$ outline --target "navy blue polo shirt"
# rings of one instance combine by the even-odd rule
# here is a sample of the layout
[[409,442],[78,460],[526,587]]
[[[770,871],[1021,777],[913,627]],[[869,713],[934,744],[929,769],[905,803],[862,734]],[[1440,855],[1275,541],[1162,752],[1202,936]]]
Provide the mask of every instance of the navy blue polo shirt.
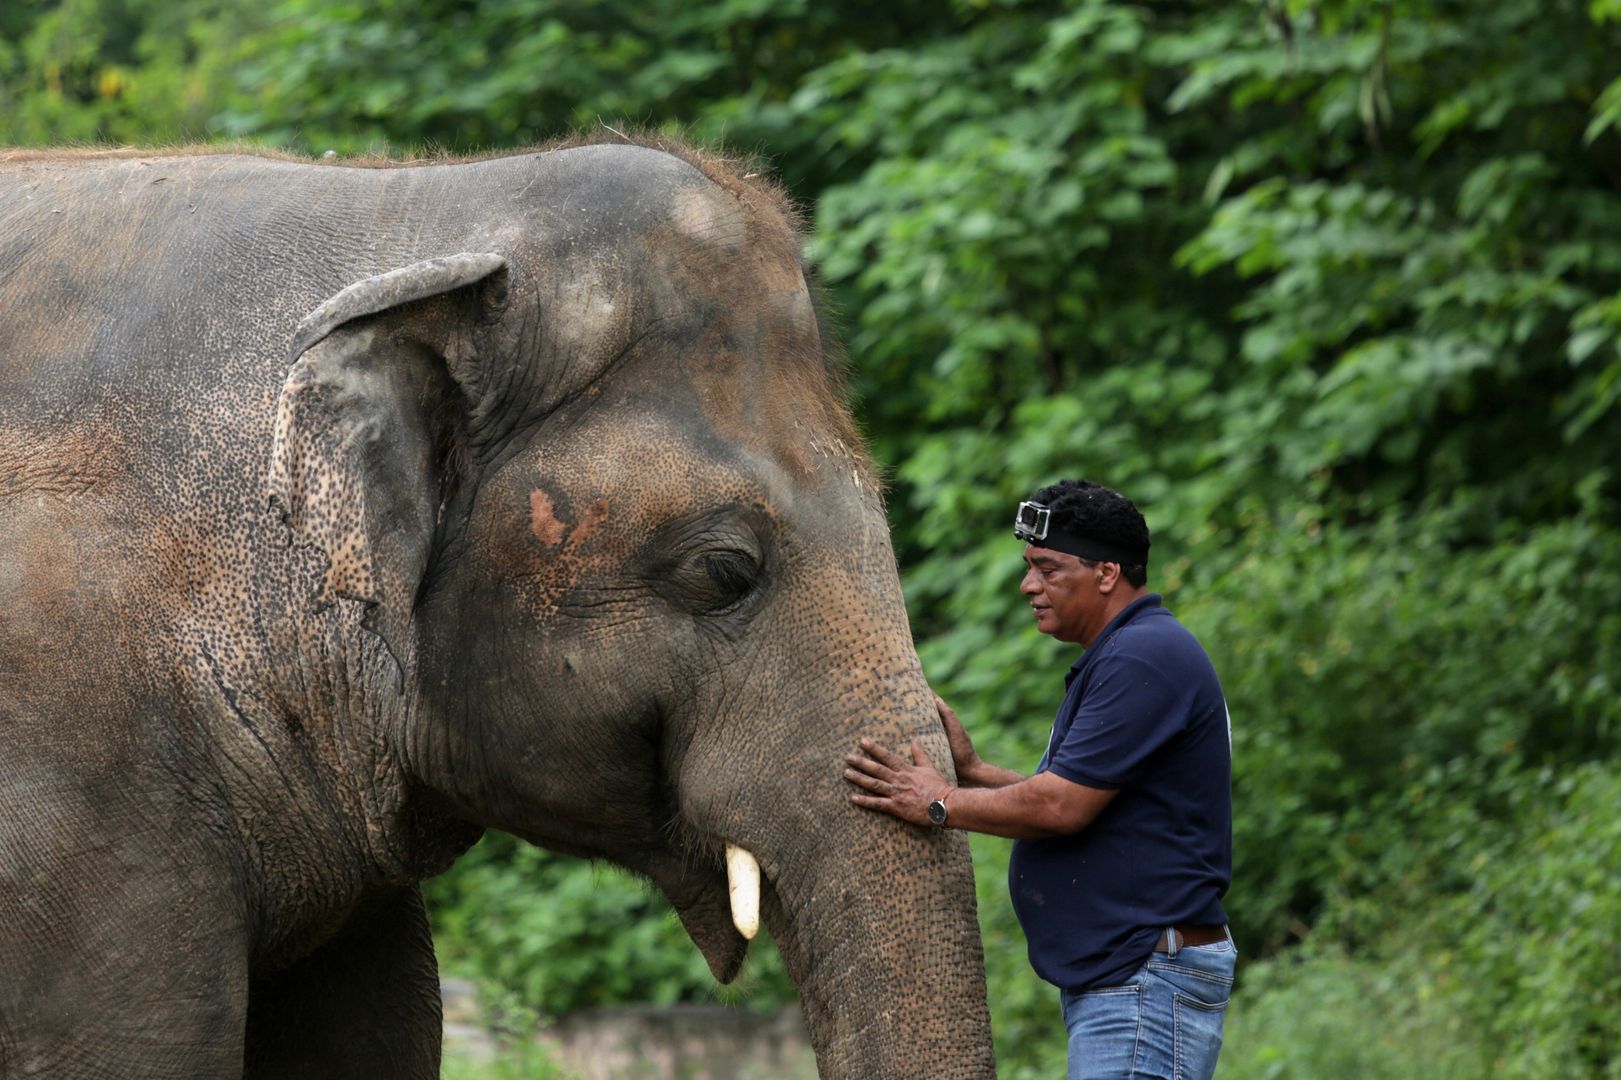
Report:
[[1162,927],[1191,924],[1224,924],[1227,920],[1221,901],[1231,879],[1230,726],[1225,702],[1215,670],[1198,640],[1151,594],[1136,600],[1113,619],[1066,675],[1067,691],[1039,768],[1088,787],[1118,791],[1090,826],[1068,836],[1015,841],[1008,870],[1013,907],[1027,935],[1031,965],[1041,977],[1065,990],[1078,991],[1122,984],[1148,959]]

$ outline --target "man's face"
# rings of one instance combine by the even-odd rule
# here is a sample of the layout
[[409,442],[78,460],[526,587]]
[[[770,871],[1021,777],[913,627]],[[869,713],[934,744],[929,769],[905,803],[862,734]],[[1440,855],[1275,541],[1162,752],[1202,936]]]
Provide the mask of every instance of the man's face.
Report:
[[1020,583],[1020,591],[1029,598],[1040,631],[1062,641],[1088,646],[1107,622],[1105,611],[1108,596],[1100,587],[1107,564],[1088,565],[1073,555],[1029,544],[1024,551],[1026,571]]

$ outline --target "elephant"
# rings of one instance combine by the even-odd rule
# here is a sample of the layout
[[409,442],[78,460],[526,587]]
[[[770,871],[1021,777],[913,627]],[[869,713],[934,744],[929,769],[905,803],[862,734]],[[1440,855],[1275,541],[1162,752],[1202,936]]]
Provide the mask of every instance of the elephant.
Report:
[[436,1077],[441,1031],[436,963],[419,881],[447,869],[487,828],[639,874],[665,895],[718,981],[733,979],[762,920],[796,985],[822,1076],[967,1078],[995,1075],[970,856],[962,834],[909,826],[851,805],[841,759],[865,736],[951,758],[910,634],[876,469],[852,422],[840,356],[801,259],[803,228],[780,188],[719,155],[664,139],[604,137],[472,160],[320,162],[267,152],[13,151],[0,156],[0,1070],[5,1077]]

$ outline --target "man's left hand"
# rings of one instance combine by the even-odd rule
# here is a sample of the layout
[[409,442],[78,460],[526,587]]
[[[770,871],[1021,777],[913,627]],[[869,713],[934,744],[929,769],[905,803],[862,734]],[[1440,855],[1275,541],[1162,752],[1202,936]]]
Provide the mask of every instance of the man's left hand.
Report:
[[918,741],[914,740],[911,745],[912,763],[871,739],[863,738],[860,743],[861,753],[847,754],[844,778],[863,791],[850,797],[852,802],[865,808],[883,811],[912,823],[926,826],[930,824],[927,813],[928,804],[951,786],[934,765]]

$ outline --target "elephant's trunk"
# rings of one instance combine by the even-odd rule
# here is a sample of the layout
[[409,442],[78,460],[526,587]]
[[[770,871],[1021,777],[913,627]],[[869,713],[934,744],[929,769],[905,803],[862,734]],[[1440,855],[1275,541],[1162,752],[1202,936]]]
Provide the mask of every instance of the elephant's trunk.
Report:
[[821,858],[809,864],[767,868],[764,914],[798,990],[822,1077],[903,1080],[914,1078],[987,1078],[995,1075],[973,880],[966,838],[962,833],[921,829],[882,815],[855,811],[823,825]]

